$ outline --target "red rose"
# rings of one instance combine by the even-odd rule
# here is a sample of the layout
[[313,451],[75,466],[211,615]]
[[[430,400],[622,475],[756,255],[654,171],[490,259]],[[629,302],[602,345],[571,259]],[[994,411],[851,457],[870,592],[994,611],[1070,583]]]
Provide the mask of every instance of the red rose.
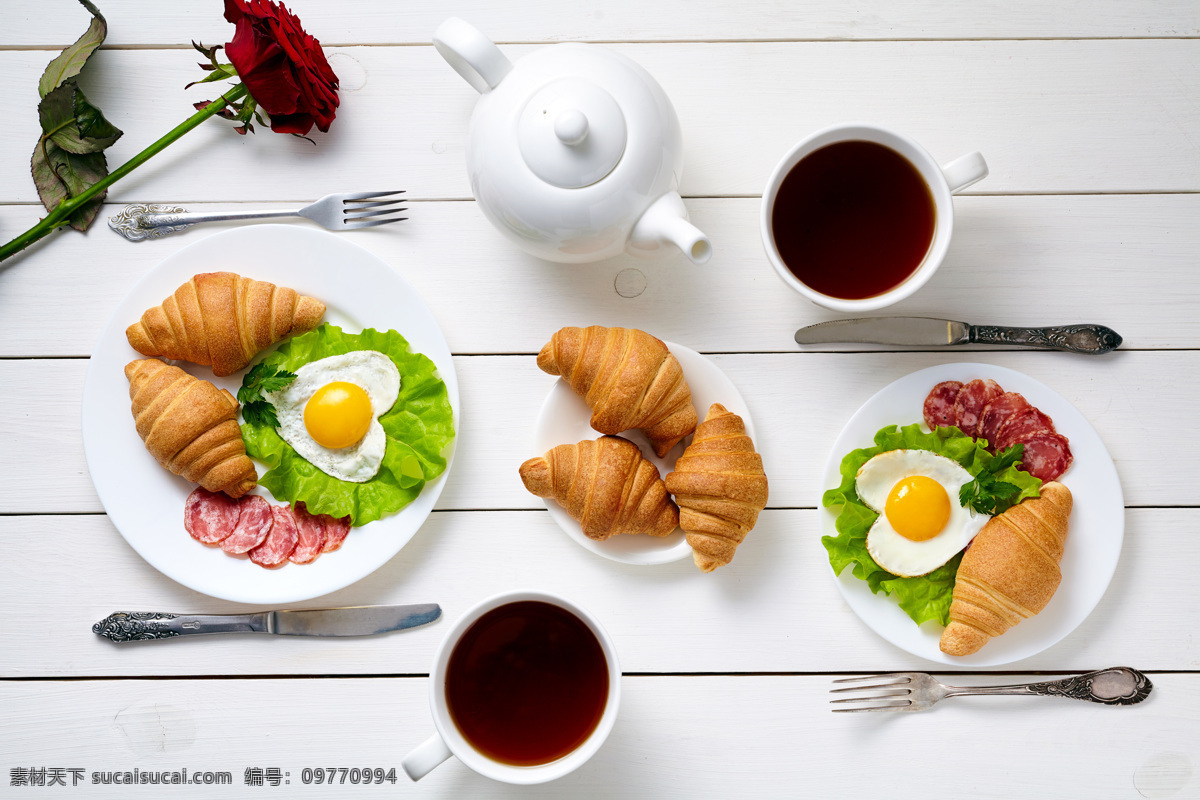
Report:
[[280,4],[266,0],[225,0],[225,18],[236,25],[234,37],[225,47],[226,53],[255,102],[270,115],[272,130],[283,133],[307,134],[314,124],[323,132],[327,131],[336,114],[338,79],[330,67],[317,40],[304,31],[299,20]]

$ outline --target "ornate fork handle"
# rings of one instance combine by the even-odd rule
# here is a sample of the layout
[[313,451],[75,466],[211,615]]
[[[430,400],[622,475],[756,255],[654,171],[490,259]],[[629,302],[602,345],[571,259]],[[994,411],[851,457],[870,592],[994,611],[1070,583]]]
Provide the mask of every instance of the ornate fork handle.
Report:
[[188,212],[181,207],[152,204],[131,204],[108,220],[110,228],[131,241],[160,238],[183,230],[196,223],[300,216],[299,210],[228,211],[206,212]]
[[1017,345],[1087,354],[1102,354],[1110,352],[1120,346],[1123,340],[1119,334],[1107,326],[1088,324],[1035,328],[1025,328],[994,326],[972,326],[970,333],[970,342],[980,344]]
[[981,687],[948,687],[947,696],[978,695],[1037,695],[1054,696],[1082,700],[1109,705],[1129,705],[1141,702],[1150,694],[1153,685],[1145,674],[1129,667],[1114,667],[1048,682],[1036,682],[1016,685]]

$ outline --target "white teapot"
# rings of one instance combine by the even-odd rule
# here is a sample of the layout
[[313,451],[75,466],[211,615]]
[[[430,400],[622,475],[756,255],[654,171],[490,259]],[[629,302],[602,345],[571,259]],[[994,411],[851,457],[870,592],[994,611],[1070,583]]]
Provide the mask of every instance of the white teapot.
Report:
[[461,19],[449,18],[438,27],[432,41],[443,58],[482,95],[473,112],[465,155],[473,194],[488,219],[519,246],[538,257],[557,262],[580,263],[602,260],[627,251],[648,256],[674,246],[699,265],[711,257],[710,240],[690,223],[678,189],[682,163],[682,140],[678,118],[663,89],[643,68],[624,56],[595,44],[565,43],[540,48],[513,65],[485,35]]

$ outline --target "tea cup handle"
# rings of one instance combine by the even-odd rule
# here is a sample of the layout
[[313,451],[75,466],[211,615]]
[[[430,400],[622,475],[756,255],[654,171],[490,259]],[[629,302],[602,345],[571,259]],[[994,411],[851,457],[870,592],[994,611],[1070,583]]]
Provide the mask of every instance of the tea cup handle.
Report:
[[975,152],[963,156],[941,167],[951,193],[955,194],[988,176],[989,172],[988,166],[981,153]]
[[439,734],[435,734],[405,756],[402,762],[402,768],[412,781],[418,781],[453,755],[451,751]]
[[452,17],[445,20],[436,30],[432,40],[437,50],[450,66],[474,88],[482,94],[486,94],[498,85],[513,67],[512,63],[503,55],[496,45],[479,30],[462,19]]

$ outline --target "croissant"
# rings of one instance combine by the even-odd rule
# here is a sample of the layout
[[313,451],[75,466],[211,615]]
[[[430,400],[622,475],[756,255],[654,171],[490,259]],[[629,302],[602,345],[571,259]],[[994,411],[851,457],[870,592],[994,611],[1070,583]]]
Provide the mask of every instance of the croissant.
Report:
[[697,416],[681,366],[662,341],[640,330],[593,326],[587,328],[567,327],[557,331],[537,355],[538,368],[552,375],[561,375],[592,410],[591,426],[601,433],[616,434],[629,429],[639,429],[647,436],[655,453],[661,458],[696,428]]
[[743,420],[719,404],[714,404],[709,408],[706,418],[697,428],[692,441],[666,477],[665,485],[680,507],[680,523],[693,550],[693,561],[701,571],[708,572],[730,563],[737,547],[753,527],[768,498],[768,485],[760,455],[755,452],[752,440],[746,435]]
[[131,361],[124,369],[130,384],[130,394],[137,432],[150,452],[164,468],[213,492],[223,491],[235,499],[256,486],[257,475],[253,464],[248,457],[237,421],[238,403],[229,392],[156,359]]
[[950,622],[941,637],[940,649],[949,655],[960,656],[977,652],[988,640],[1042,611],[1062,581],[1060,568],[1072,505],[1071,491],[1058,482],[1047,482],[1041,488],[1041,497],[1024,501],[991,519],[976,536],[964,555],[958,571],[950,611]]
[[647,533],[652,536],[667,536],[678,526],[678,510],[669,497],[655,465],[643,457],[637,445],[616,436],[605,436],[596,440],[556,446],[542,457],[531,458],[520,466],[520,476],[526,488],[538,497],[552,497],[580,524],[585,535],[599,541],[617,534]]
[[225,272],[198,274],[181,286],[159,306],[147,310],[138,322],[128,327],[126,333],[130,345],[141,354],[212,366],[214,374],[220,377],[230,375],[246,367],[258,352],[292,334],[304,332],[316,327],[325,311],[325,304],[312,298],[298,295],[295,290]]

